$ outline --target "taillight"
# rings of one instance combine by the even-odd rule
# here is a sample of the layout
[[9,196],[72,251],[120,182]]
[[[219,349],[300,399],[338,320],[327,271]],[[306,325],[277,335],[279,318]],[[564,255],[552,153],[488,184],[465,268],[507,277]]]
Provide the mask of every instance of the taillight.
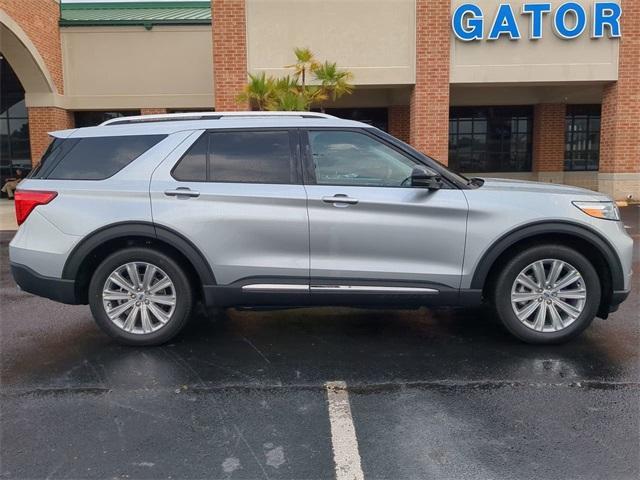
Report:
[[15,193],[15,208],[17,224],[20,225],[25,221],[34,208],[40,205],[44,205],[49,203],[57,196],[57,192],[48,191],[17,190]]

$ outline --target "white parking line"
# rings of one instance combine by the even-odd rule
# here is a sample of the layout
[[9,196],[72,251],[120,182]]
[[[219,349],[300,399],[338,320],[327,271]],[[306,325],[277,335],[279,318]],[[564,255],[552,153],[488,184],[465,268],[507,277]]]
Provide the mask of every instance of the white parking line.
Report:
[[328,406],[332,439],[332,446],[337,480],[363,480],[364,476],[362,471],[357,439],[350,406],[346,383],[342,381],[332,381],[325,384],[328,400]]

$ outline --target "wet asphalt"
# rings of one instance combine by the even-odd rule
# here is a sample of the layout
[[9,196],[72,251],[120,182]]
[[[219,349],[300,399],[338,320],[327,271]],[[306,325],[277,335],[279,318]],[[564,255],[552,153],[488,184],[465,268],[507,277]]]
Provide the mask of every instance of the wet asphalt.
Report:
[[[640,284],[636,274],[630,299],[606,321],[597,319],[583,336],[567,345],[543,347],[522,344],[508,336],[488,309],[387,310],[307,309],[255,312],[230,310],[213,318],[195,317],[182,335],[166,347],[132,348],[117,345],[94,326],[88,307],[59,305],[18,291],[8,272],[7,245],[14,232],[0,232],[0,478],[155,478],[249,478],[290,479],[335,477],[325,381],[346,381],[364,478],[483,479],[637,479],[640,475]],[[622,210],[638,243],[640,206]],[[640,255],[636,252],[635,271],[640,271]]]

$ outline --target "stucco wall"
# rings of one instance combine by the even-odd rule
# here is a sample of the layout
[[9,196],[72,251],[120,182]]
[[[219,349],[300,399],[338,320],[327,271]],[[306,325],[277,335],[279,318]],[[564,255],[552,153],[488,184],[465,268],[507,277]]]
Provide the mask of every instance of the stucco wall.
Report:
[[[619,40],[606,38],[592,39],[588,28],[580,37],[570,40],[565,40],[556,36],[552,28],[552,14],[546,14],[543,19],[543,38],[536,40],[529,40],[529,16],[519,14],[526,0],[510,0],[522,36],[521,40],[510,40],[506,36],[492,42],[486,39],[499,3],[494,0],[478,0],[473,2],[482,8],[484,15],[484,40],[463,42],[452,36],[451,49],[451,83],[563,82],[582,81],[608,81],[617,80]],[[591,1],[579,0],[588,12],[587,18],[588,26],[591,18]],[[461,3],[469,3],[464,0],[452,0],[452,13]],[[550,0],[553,10],[566,0]]]
[[73,27],[61,29],[66,102],[68,109],[99,108],[141,108],[148,107],[171,108],[190,108],[214,105],[213,87],[212,35],[210,26],[155,26],[150,32],[142,27]]
[[415,0],[247,0],[247,47],[249,71],[273,74],[286,74],[284,66],[294,62],[293,47],[309,47],[319,58],[337,62],[339,66],[349,69],[355,74],[354,84],[361,85],[409,84],[415,81]]

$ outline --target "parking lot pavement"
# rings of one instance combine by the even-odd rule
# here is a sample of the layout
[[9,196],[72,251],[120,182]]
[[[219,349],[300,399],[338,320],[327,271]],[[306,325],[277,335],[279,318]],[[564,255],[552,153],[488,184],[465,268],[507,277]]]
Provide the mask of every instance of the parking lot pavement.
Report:
[[[161,348],[129,348],[116,345],[95,327],[87,307],[59,305],[18,291],[8,273],[7,244],[13,233],[0,232],[1,365],[0,478],[352,478],[633,479],[640,477],[640,300],[638,275],[630,299],[606,321],[597,320],[581,338],[567,345],[544,347],[527,346],[512,339],[496,321],[491,311],[483,309],[391,310],[308,309],[256,312],[229,311],[210,320],[197,316],[177,340]],[[623,210],[632,233],[638,242],[638,206]],[[636,257],[635,270],[640,271],[640,259]]]

